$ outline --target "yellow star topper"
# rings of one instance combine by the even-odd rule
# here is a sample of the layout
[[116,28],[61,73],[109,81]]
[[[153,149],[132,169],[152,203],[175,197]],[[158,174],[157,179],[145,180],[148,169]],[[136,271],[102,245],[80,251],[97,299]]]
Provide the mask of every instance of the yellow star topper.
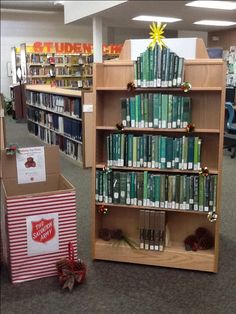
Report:
[[151,32],[149,33],[150,35],[150,39],[152,39],[152,42],[150,43],[148,47],[152,47],[153,50],[156,44],[156,43],[160,46],[161,50],[163,46],[166,47],[165,43],[163,42],[163,38],[166,38],[162,35],[164,34],[164,30],[166,26],[166,24],[163,25],[159,22],[155,24],[155,22],[153,22],[150,26]]

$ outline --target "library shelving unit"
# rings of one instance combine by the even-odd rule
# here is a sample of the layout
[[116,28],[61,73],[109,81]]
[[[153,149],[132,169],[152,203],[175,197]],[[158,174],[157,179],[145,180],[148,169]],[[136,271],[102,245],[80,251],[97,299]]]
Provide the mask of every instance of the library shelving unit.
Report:
[[[185,60],[184,71],[184,81],[190,82],[192,86],[187,95],[191,97],[192,107],[192,123],[196,126],[191,135],[202,137],[201,166],[209,168],[209,174],[217,175],[218,180],[216,196],[217,202],[216,208],[217,218],[216,222],[210,222],[208,212],[202,211],[157,208],[142,206],[111,204],[95,201],[96,187],[96,171],[104,169],[107,165],[106,136],[113,133],[118,132],[116,124],[122,122],[121,105],[120,98],[127,98],[142,93],[168,93],[185,96],[181,88],[137,88],[131,91],[127,91],[127,83],[134,82],[134,61],[127,60],[108,61],[94,65],[94,76],[93,99],[95,106],[95,127],[95,145],[93,175],[93,203],[92,207],[93,219],[93,259],[97,259],[160,266],[214,272],[218,271],[220,213],[223,142],[225,86],[225,69],[224,62],[219,59],[208,59],[205,51],[197,51],[198,59]],[[127,237],[139,243],[139,209],[165,211],[168,230],[168,242],[163,252],[137,249],[121,244],[117,245],[112,241],[105,241],[99,237],[100,228],[106,228],[110,230],[121,229]],[[188,235],[193,234],[198,227],[205,227],[214,235],[214,248],[207,250],[185,251],[184,240]],[[148,128],[142,129],[125,127],[120,133],[147,134],[176,136],[187,135],[185,129],[160,129]],[[109,166],[112,171],[117,170],[121,172],[130,171],[136,172],[149,171],[156,174],[192,174],[199,175],[199,170],[154,169],[113,166]],[[99,213],[99,206],[105,206],[109,211],[106,215]],[[131,52],[123,51],[121,55],[128,56]]]
[[27,120],[29,132],[43,141],[50,145],[59,145],[59,150],[85,167],[91,167],[90,154],[90,142],[87,150],[85,143],[85,133],[89,143],[90,139],[90,134],[89,129],[86,131],[84,121],[89,118],[83,112],[83,104],[91,93],[86,93],[84,94],[80,91],[59,88],[46,85],[26,85]]
[[[88,54],[69,54],[35,53],[29,53],[28,51],[26,60],[27,64],[27,83],[32,84],[50,84],[54,79],[56,86],[66,88],[90,89],[92,85],[92,67],[93,59],[92,55]],[[54,71],[55,77],[50,77],[50,70]],[[53,63],[49,61],[53,55]]]

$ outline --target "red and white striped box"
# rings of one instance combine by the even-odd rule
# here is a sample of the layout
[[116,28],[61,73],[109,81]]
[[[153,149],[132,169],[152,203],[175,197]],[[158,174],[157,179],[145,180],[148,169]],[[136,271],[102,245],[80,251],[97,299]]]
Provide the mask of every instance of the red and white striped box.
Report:
[[[59,168],[55,164],[59,163],[59,155],[58,148],[52,147],[45,147],[45,155],[47,174],[47,178],[46,182],[17,185],[16,180],[11,176],[6,178],[3,171],[3,193],[2,229],[4,256],[10,268],[11,278],[12,283],[17,283],[57,275],[56,266],[56,262],[62,258],[68,256],[68,243],[72,242],[75,252],[75,258],[77,258],[77,234],[76,211],[76,196],[74,187],[61,175],[54,170]],[[14,165],[14,158],[3,157],[3,164],[8,168]],[[48,157],[53,158],[47,163]]]

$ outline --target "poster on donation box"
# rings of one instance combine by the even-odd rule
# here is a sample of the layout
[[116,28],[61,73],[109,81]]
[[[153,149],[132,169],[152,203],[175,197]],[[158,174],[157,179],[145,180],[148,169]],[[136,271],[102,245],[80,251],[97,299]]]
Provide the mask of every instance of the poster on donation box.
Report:
[[50,214],[46,214],[30,216],[26,217],[27,231],[27,248],[28,256],[36,255],[55,252],[59,252],[59,247],[58,224],[58,213],[52,213]]
[[18,184],[22,184],[38,182],[46,181],[45,160],[45,156],[44,147],[32,147],[28,148],[21,148],[19,149],[19,153],[16,154],[16,158],[17,174]]

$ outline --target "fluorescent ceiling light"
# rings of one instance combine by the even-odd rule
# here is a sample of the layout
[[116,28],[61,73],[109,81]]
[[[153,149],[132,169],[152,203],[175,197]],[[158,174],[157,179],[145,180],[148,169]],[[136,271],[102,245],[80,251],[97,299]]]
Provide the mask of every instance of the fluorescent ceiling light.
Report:
[[64,5],[64,2],[66,1],[53,1],[54,3],[54,5]]
[[154,22],[152,21],[161,22],[171,23],[174,22],[180,21],[183,19],[168,17],[152,16],[148,16],[140,15],[142,16],[138,16],[131,19],[134,20],[143,21]]
[[184,5],[188,6],[204,8],[220,9],[225,10],[235,10],[236,8],[236,2],[234,1],[194,1],[186,4]]
[[236,24],[236,22],[228,21],[223,21],[207,20],[201,20],[193,23],[194,24],[203,25],[218,26],[231,26]]
[[25,14],[57,14],[59,13],[55,11],[51,11],[35,10],[30,10],[22,9],[24,10],[18,9],[9,9],[1,8],[1,13],[17,13],[22,14],[20,13]]

